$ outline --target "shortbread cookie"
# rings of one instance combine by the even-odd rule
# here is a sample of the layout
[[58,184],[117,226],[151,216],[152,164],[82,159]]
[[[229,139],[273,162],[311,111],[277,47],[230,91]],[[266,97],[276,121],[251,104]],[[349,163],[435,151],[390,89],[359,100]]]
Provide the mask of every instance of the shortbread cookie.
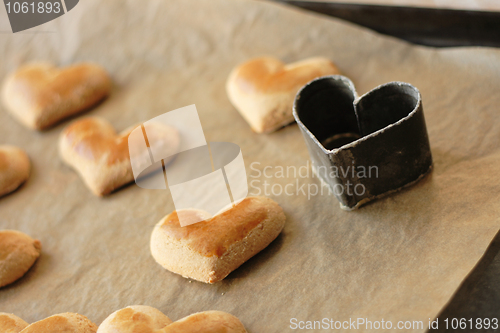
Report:
[[219,311],[208,311],[193,314],[172,323],[172,321],[160,311],[152,307],[139,305],[133,305],[117,311],[107,317],[99,327],[96,333],[247,333],[241,321],[231,314]]
[[172,323],[170,319],[160,311],[150,306],[138,305],[133,305],[117,311],[113,313],[104,320],[98,328],[97,333],[154,333]]
[[[105,195],[124,185],[133,181],[134,177],[131,165],[128,146],[128,136],[135,126],[117,134],[109,122],[99,117],[90,117],[75,121],[71,124],[61,133],[59,141],[59,149],[62,159],[76,170],[93,193],[99,196]],[[178,149],[180,140],[178,132],[174,127],[154,123],[148,131],[148,137],[151,143],[164,145],[163,151],[170,151],[173,156]]]
[[229,99],[255,132],[260,133],[266,133],[274,131],[294,121],[292,107],[297,91],[308,82],[315,78],[327,75],[340,74],[339,70],[330,60],[320,57],[310,58],[286,65],[278,59],[271,57],[260,57],[248,61],[236,67],[231,73],[226,84],[226,88]]
[[0,233],[0,287],[7,285],[21,278],[31,267],[40,255],[41,251],[41,245],[40,241],[33,239],[29,236],[21,232],[13,230],[2,230]]
[[151,237],[150,247],[152,255],[157,262],[166,269],[183,276],[207,283],[214,283],[223,279],[231,272],[268,245],[278,236],[285,224],[285,215],[281,207],[274,200],[264,197],[247,197],[234,207],[212,218],[181,228],[176,211],[163,218],[155,227]]
[[86,317],[82,315],[74,313],[63,313],[61,314],[54,315],[34,323],[22,330],[21,333],[96,333],[98,327]]
[[175,322],[163,329],[160,333],[245,333],[247,332],[240,320],[231,314],[219,311],[207,311],[190,315]]
[[63,119],[83,111],[100,101],[110,93],[112,83],[106,71],[98,65],[90,63],[84,63],[61,68],[45,63],[32,63],[20,67],[6,78],[2,91],[2,98],[5,108],[17,119],[27,127],[40,130],[49,127]]
[[21,149],[13,146],[5,145],[0,145],[0,197],[15,190],[28,179],[30,171],[30,161],[26,153]]
[[30,325],[20,318],[12,314],[4,313],[0,313],[0,332],[5,333],[17,333],[21,332],[24,328]]

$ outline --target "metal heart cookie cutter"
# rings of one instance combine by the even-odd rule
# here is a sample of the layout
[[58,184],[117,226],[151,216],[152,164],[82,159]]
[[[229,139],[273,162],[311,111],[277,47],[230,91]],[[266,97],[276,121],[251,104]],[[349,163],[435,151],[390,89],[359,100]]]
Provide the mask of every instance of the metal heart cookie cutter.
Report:
[[379,86],[359,98],[352,81],[340,74],[318,78],[308,83],[298,92],[294,103],[293,114],[303,134],[312,162],[313,171],[330,189],[340,202],[342,209],[353,210],[369,201],[399,190],[420,180],[432,169],[432,159],[420,92],[410,84],[402,82],[392,82]]

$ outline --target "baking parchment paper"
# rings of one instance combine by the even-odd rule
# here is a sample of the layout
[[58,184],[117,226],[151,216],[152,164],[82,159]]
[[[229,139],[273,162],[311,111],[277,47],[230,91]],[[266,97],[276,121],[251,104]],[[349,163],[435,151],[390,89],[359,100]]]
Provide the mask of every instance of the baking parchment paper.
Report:
[[[11,34],[4,9],[1,5],[0,77],[26,61],[49,61],[62,65],[91,60],[106,66],[116,83],[111,97],[86,114],[105,117],[119,130],[183,106],[196,103],[207,141],[229,141],[241,146],[252,195],[268,192],[286,211],[287,223],[281,235],[268,247],[215,286],[188,280],[162,269],[149,253],[149,240],[154,224],[174,209],[169,191],[147,190],[131,185],[103,199],[92,195],[74,170],[63,164],[57,153],[57,137],[68,121],[42,133],[27,130],[0,109],[0,141],[25,148],[34,166],[29,181],[18,191],[0,199],[0,227],[20,230],[42,240],[43,255],[22,280],[0,290],[0,311],[11,312],[31,322],[62,312],[78,312],[98,324],[113,311],[135,303],[155,306],[174,320],[198,311],[221,309],[239,317],[250,332],[292,332],[292,317],[299,321],[330,319],[341,321],[360,318],[377,321],[421,321],[425,327],[406,331],[422,332],[450,298],[483,254],[500,227],[500,145],[500,50],[483,48],[435,49],[416,46],[334,19],[267,2],[210,0],[202,1],[107,1],[85,0],[59,19],[25,32]],[[380,84],[395,80],[409,82],[421,90],[434,161],[434,171],[416,185],[352,212],[341,211],[337,200],[324,189],[322,194],[312,195],[321,183],[312,176],[305,144],[296,124],[269,135],[254,134],[226,97],[225,81],[232,67],[249,58],[269,54],[290,63],[311,56],[329,56],[354,83],[361,94]],[[288,194],[276,195],[287,185]]]

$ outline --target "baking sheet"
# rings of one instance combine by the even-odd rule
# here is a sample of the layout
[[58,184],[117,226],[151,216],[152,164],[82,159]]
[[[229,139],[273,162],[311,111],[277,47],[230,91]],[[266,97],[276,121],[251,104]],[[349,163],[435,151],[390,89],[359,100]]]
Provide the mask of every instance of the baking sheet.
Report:
[[[221,309],[239,317],[250,332],[289,332],[292,317],[300,321],[330,319],[341,321],[360,318],[376,321],[422,321],[425,325],[437,315],[484,252],[499,228],[500,122],[498,87],[500,83],[500,50],[473,48],[437,50],[408,44],[341,21],[266,2],[248,1],[103,1],[86,0],[61,18],[21,34],[1,33],[0,77],[27,60],[48,60],[63,65],[79,61],[95,61],[108,68],[116,85],[110,98],[88,113],[106,118],[119,130],[183,106],[196,103],[207,141],[231,141],[241,146],[252,195],[279,184],[295,194],[269,195],[283,206],[288,219],[284,231],[270,246],[219,283],[209,285],[182,278],[159,267],[149,253],[149,237],[157,221],[174,209],[169,191],[144,190],[133,184],[105,198],[94,197],[73,170],[63,164],[57,154],[57,137],[68,121],[44,132],[33,132],[19,125],[4,110],[0,110],[0,141],[26,148],[33,165],[31,177],[19,191],[0,199],[0,227],[20,230],[42,240],[42,256],[22,280],[0,290],[0,311],[15,313],[30,323],[60,312],[79,312],[98,324],[113,311],[132,304],[144,304],[156,307],[175,320],[198,311]],[[296,124],[269,135],[254,134],[228,101],[223,85],[233,65],[258,55],[272,55],[289,62],[312,56],[326,56],[335,61],[343,73],[353,80],[360,94],[391,80],[407,81],[421,90],[434,161],[434,171],[415,186],[353,212],[342,211],[335,198],[326,193],[308,197],[308,189],[319,188],[319,181],[311,175],[306,147]],[[280,166],[291,171],[281,178]],[[0,21],[0,29],[8,30],[8,23]],[[294,177],[293,168],[303,173]],[[426,329],[407,329],[418,333]]]
[[315,1],[348,4],[379,5],[405,7],[417,7],[441,9],[454,9],[465,10],[488,11],[500,11],[500,4],[494,0],[304,0],[307,1]]

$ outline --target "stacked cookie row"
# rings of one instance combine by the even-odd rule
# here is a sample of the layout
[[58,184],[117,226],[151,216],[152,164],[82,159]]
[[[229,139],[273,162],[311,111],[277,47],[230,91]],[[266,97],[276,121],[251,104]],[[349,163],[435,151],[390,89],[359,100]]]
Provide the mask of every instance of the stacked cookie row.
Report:
[[141,305],[133,305],[117,311],[106,318],[99,327],[82,315],[74,313],[67,313],[57,314],[31,324],[12,314],[0,313],[0,332],[5,333],[53,333],[57,332],[78,333],[192,333],[198,332],[213,333],[245,333],[246,331],[239,319],[226,312],[218,311],[206,311],[193,314],[174,322],[160,311],[153,307]]

